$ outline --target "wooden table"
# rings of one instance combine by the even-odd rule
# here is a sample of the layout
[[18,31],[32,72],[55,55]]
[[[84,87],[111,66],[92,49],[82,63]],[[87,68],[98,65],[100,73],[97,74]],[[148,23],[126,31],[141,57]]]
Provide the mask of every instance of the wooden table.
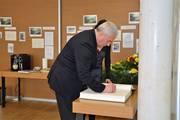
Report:
[[[131,97],[124,103],[109,102],[101,101],[89,100],[81,99],[77,99],[77,100],[73,102],[73,112],[76,113],[94,115],[106,116],[113,117],[124,118],[133,119],[136,113],[137,109],[137,91],[133,91],[133,93]],[[6,99],[5,101],[6,95],[6,86],[5,84],[6,78],[17,78],[18,80],[18,100],[19,102],[21,98],[20,93],[20,84],[21,78],[30,79],[38,79],[47,80],[47,77],[48,73],[40,72],[25,73],[21,73],[10,71],[0,71],[0,75],[2,83],[2,107],[5,107]]]
[[17,78],[18,80],[18,101],[22,100],[21,99],[20,90],[20,84],[21,78],[30,79],[40,79],[47,80],[47,77],[48,73],[44,72],[38,72],[22,73],[11,71],[7,70],[5,71],[0,71],[0,75],[2,83],[2,107],[5,107],[6,99],[5,100],[6,96],[6,83],[5,85],[6,78]]
[[99,101],[93,100],[81,99],[77,99],[77,100],[73,102],[73,111],[74,113],[87,114],[94,115],[105,116],[112,117],[123,118],[134,119],[137,109],[137,90],[134,90],[131,97],[124,103],[113,102]]

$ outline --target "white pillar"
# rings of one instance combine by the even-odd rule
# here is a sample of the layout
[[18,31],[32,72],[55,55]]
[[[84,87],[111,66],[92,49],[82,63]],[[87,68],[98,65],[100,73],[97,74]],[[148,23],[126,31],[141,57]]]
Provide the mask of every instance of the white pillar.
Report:
[[138,97],[138,120],[170,120],[171,107],[171,101],[170,103],[171,95],[171,76],[172,64],[171,60],[172,44],[172,16],[173,0],[141,0],[140,5],[141,16],[140,25],[140,30],[139,53],[140,60],[139,65],[139,74]]

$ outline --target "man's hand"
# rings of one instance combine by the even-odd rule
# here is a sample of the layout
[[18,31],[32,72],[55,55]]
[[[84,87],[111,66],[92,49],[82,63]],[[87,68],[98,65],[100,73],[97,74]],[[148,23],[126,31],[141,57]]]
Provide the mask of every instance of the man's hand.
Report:
[[103,92],[106,93],[112,93],[116,91],[116,85],[112,83],[109,83],[105,85],[105,88]]

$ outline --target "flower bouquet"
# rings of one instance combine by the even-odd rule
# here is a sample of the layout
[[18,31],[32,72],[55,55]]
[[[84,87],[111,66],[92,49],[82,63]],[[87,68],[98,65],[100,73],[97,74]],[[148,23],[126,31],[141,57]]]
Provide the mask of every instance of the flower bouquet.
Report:
[[[124,60],[121,60],[115,63],[116,64],[111,64],[111,78],[113,83],[120,84],[136,84],[137,86],[138,82],[138,64],[139,62],[138,55],[136,54],[133,55],[128,57]],[[104,70],[103,69],[103,74],[105,74]]]

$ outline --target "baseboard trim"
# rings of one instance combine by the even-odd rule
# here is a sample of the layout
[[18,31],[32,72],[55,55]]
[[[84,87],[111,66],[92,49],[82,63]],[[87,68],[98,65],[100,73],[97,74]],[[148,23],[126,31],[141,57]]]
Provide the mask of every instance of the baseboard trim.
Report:
[[[27,97],[21,97],[22,100],[30,101],[43,102],[56,103],[57,103],[56,99],[47,99],[41,98]],[[17,96],[6,96],[7,99],[12,99],[10,100],[18,101],[18,100]]]
[[22,97],[23,100],[32,101],[45,102],[57,103],[58,102],[54,99],[48,99],[40,98],[26,97]]

